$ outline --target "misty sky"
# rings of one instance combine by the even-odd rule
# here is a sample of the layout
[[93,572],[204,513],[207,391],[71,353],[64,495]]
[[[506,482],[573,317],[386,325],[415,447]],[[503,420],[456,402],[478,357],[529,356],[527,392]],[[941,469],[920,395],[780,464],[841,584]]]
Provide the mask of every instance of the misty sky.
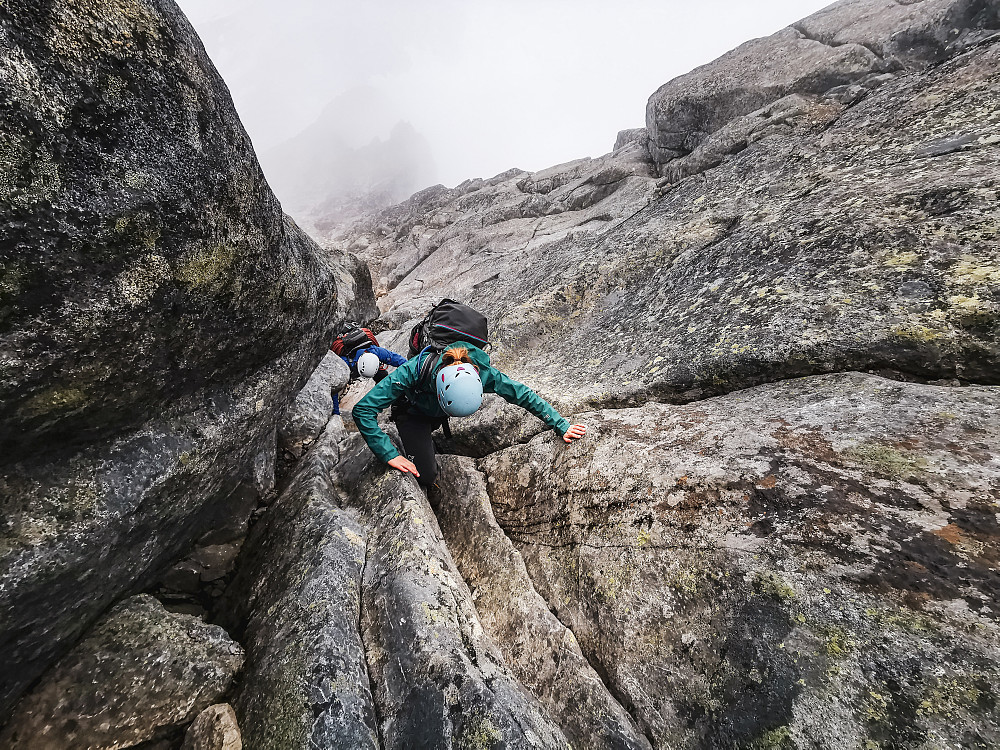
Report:
[[826,0],[700,0],[467,0],[179,0],[179,4],[199,32],[208,51],[229,86],[237,108],[259,154],[306,129],[336,96],[363,86],[378,93],[381,103],[358,118],[353,145],[362,146],[374,137],[386,137],[395,121],[407,120],[430,141],[439,181],[451,186],[469,177],[489,177],[514,166],[533,171],[584,156],[597,156],[611,150],[618,130],[644,126],[645,101],[664,82],[716,57],[750,38],[767,35],[827,5]]

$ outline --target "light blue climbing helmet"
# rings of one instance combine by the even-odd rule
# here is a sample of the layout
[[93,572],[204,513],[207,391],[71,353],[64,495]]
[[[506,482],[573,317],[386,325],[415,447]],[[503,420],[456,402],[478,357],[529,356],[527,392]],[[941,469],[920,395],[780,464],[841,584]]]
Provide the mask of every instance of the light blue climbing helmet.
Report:
[[459,417],[471,415],[481,407],[483,392],[482,384],[478,371],[471,363],[459,363],[442,368],[436,376],[436,389],[438,401],[441,408],[448,416]]

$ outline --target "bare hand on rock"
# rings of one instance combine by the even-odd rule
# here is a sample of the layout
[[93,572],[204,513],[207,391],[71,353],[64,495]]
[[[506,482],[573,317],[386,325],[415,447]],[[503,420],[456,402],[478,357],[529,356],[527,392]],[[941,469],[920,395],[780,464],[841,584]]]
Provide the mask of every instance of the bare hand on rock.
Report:
[[563,440],[568,443],[569,443],[576,439],[582,438],[586,433],[586,427],[581,424],[572,424],[563,436]]
[[400,455],[388,461],[388,465],[404,473],[412,473],[416,478],[420,476],[414,463]]

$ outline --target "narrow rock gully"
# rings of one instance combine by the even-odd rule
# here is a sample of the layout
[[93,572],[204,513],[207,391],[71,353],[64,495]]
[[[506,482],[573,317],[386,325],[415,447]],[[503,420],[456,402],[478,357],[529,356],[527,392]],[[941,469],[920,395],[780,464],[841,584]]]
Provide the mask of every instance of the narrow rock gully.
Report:
[[995,740],[998,528],[988,511],[997,500],[998,468],[981,453],[1000,433],[992,413],[1000,399],[995,388],[934,386],[848,372],[779,381],[682,405],[656,403],[580,414],[589,438],[566,447],[531,417],[499,401],[488,401],[479,415],[456,423],[452,441],[440,444],[440,480],[427,496],[413,479],[379,465],[348,418],[332,417],[291,466],[278,497],[251,528],[217,618],[247,649],[246,665],[234,702],[248,748],[571,747],[575,748],[784,747],[785,737],[818,735],[817,746],[832,747],[844,731],[885,744],[894,731]]

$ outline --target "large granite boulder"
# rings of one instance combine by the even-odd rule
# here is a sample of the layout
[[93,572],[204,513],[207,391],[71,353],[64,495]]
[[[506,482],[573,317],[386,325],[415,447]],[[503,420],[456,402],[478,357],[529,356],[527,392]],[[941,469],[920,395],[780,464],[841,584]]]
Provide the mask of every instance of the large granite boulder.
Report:
[[244,650],[219,627],[187,615],[168,613],[154,598],[142,594],[117,605],[83,639],[45,675],[39,685],[21,701],[0,736],[0,746],[12,750],[63,750],[70,748],[93,750],[128,747],[161,737],[191,721],[226,692],[244,660]]
[[647,102],[646,119],[650,153],[659,166],[695,150],[708,136],[737,117],[746,115],[790,94],[819,95],[838,87],[860,83],[878,74],[924,68],[981,39],[986,30],[1000,30],[999,5],[975,0],[921,0],[904,3],[893,0],[842,0],[766,38],[751,40],[716,60],[662,85]]
[[188,22],[170,0],[128,0],[111,4],[87,0],[9,0],[0,7],[0,280],[0,658],[0,717],[6,716],[15,699],[115,601],[146,586],[209,529],[230,526],[231,516],[247,512],[246,487],[261,487],[276,422],[327,346],[338,297],[327,257],[285,216],[268,188],[225,88]]

